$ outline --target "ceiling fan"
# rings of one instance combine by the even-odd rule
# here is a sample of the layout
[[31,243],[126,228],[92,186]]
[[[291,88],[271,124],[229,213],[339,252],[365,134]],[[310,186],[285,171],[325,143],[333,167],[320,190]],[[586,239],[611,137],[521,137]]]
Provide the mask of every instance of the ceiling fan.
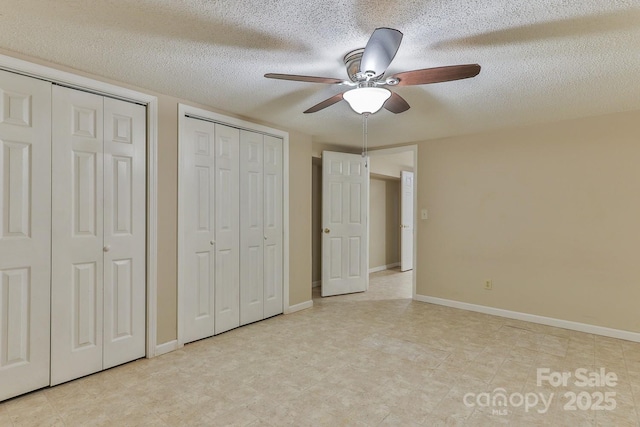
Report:
[[332,105],[344,99],[348,102],[353,110],[359,114],[373,114],[383,107],[393,113],[402,113],[410,108],[409,104],[398,94],[391,91],[385,87],[418,85],[450,81],[474,77],[479,74],[481,67],[477,64],[471,64],[448,66],[401,72],[385,78],[384,74],[398,51],[403,35],[400,31],[389,28],[377,28],[371,36],[365,48],[357,49],[345,55],[344,61],[350,81],[333,78],[271,73],[265,74],[266,78],[318,83],[345,85],[353,88],[333,96],[308,109],[303,113],[314,113]]

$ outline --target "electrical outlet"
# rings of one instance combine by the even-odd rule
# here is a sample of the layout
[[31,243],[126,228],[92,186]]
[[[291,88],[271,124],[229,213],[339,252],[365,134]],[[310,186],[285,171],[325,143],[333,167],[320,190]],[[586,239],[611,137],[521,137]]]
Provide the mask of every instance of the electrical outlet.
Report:
[[484,289],[487,290],[492,290],[492,281],[490,280],[485,280]]

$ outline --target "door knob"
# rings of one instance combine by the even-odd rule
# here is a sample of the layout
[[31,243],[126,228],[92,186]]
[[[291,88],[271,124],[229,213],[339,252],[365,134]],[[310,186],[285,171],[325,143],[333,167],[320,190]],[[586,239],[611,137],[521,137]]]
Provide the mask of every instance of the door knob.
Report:
[[265,242],[267,240],[267,236],[265,234],[264,238]]
[[211,246],[215,245],[215,241],[213,240],[211,240],[210,243]]
[[325,228],[324,231],[325,234],[329,234],[330,233],[330,229],[329,228]]
[[103,247],[103,251],[105,252],[109,252],[111,248],[110,245],[107,245]]

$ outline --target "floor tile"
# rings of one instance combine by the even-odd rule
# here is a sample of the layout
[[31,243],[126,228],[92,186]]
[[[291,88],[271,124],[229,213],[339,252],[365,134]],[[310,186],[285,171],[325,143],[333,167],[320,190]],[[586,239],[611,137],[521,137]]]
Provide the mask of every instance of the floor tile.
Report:
[[[638,405],[640,401],[640,344],[413,301],[411,274],[392,270],[372,274],[368,292],[322,299],[314,288],[314,307],[287,316],[279,316],[194,343],[160,357],[136,361],[87,377],[0,403],[0,426],[75,426],[98,425],[136,426],[225,425],[278,427],[283,426],[496,426],[505,425],[638,426]],[[526,412],[522,406],[500,407],[469,405],[481,393],[504,393],[515,398],[533,393],[555,397],[547,413]],[[615,392],[618,406],[614,411],[567,411],[565,393]],[[595,372],[602,366],[619,377],[616,387],[581,388],[573,384],[577,368]],[[538,368],[571,373],[572,379],[567,386],[537,385]]]

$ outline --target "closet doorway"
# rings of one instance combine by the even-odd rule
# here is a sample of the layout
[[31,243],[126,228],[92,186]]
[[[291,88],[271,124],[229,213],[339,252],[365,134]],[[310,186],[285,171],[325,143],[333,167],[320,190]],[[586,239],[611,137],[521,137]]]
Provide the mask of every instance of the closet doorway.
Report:
[[288,305],[288,133],[192,107],[179,105],[179,169],[178,290],[178,345],[205,338],[285,312]]
[[[157,101],[155,97],[6,56],[0,55],[0,231],[0,400],[64,381],[155,353],[155,311],[156,201],[155,174],[156,165]],[[56,279],[59,256],[71,255],[73,250],[58,239],[63,234],[79,237],[83,234],[100,242],[95,260],[71,260],[72,277]],[[93,349],[97,360],[90,368],[77,371],[78,363],[68,372],[53,360],[53,353],[65,346],[85,355]],[[71,304],[62,305],[53,301],[62,289],[73,294]],[[91,97],[91,101],[60,103],[65,93]],[[71,152],[60,162],[61,142],[69,143]],[[61,337],[53,325],[57,321],[68,335]],[[80,147],[74,146],[76,137],[85,138]],[[121,150],[115,146],[122,143],[129,147]],[[60,131],[74,134],[68,139]]]

